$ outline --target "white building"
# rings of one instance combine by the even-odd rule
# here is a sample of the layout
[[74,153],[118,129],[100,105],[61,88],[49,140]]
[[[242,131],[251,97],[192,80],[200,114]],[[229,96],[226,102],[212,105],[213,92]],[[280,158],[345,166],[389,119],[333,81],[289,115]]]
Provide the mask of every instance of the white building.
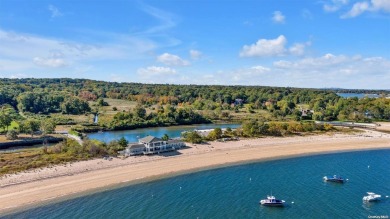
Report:
[[138,143],[129,143],[126,149],[122,151],[118,152],[121,154],[125,156],[129,156],[145,154],[153,154],[176,150],[186,146],[185,143],[179,140],[171,140],[165,141],[159,138],[152,136],[146,136],[148,137],[141,138]]

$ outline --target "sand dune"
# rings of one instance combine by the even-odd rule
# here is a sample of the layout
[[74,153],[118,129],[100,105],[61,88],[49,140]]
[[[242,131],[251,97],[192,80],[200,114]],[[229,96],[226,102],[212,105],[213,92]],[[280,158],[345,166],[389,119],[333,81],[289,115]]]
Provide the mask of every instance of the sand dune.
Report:
[[86,192],[91,192],[113,186],[125,185],[129,183],[136,183],[194,171],[239,163],[281,158],[333,152],[390,148],[390,135],[373,131],[366,132],[352,135],[340,134],[300,137],[269,138],[247,139],[229,142],[212,142],[208,144],[192,145],[185,149],[179,150],[179,154],[174,156],[151,156],[131,157],[123,160],[116,158],[111,161],[101,159],[97,159],[35,170],[4,176],[0,179],[0,214],[14,210],[48,202],[53,199],[69,196]]

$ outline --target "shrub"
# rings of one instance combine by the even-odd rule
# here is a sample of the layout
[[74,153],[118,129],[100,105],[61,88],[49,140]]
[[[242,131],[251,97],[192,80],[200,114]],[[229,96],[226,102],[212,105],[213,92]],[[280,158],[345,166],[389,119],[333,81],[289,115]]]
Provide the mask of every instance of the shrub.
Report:
[[18,138],[18,132],[15,130],[9,130],[6,135],[6,138],[9,140],[14,140]]

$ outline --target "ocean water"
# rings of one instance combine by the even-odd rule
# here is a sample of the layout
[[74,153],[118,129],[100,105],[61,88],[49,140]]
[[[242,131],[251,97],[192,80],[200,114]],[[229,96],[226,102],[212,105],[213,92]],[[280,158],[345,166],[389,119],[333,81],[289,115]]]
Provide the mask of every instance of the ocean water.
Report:
[[[390,196],[390,150],[353,152],[312,156],[254,163],[203,171],[150,182],[122,187],[36,208],[6,216],[4,218],[149,218],[316,218],[369,218],[369,216],[390,216],[390,199],[384,196]],[[287,206],[282,208],[276,208],[260,206],[258,201],[272,193],[275,197],[286,200]],[[349,180],[344,184],[327,183],[322,180],[322,176],[340,174]],[[362,197],[369,191],[383,195],[382,201],[368,204],[363,204]]]
[[110,131],[99,133],[91,133],[87,135],[90,139],[94,139],[99,140],[105,142],[109,142],[113,140],[117,140],[123,137],[130,142],[138,142],[138,139],[146,136],[151,135],[157,137],[162,137],[165,133],[171,138],[180,137],[183,131],[191,131],[195,129],[213,129],[218,127],[221,128],[225,128],[229,127],[232,128],[236,128],[240,126],[240,124],[198,124],[200,125],[181,126],[163,127],[147,128],[131,130],[117,131]]

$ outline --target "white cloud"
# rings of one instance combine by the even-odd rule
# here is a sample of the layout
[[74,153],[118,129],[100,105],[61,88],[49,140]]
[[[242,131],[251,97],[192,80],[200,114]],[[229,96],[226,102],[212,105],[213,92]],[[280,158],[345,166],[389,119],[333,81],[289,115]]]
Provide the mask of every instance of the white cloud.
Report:
[[200,51],[196,50],[191,50],[189,51],[191,59],[195,60],[199,59],[202,55],[202,53]]
[[286,48],[287,40],[282,34],[278,38],[269,40],[265,39],[259,39],[256,44],[248,45],[244,45],[239,55],[242,57],[249,57],[260,56],[264,57],[269,56],[275,56],[294,55],[299,56],[304,55],[306,47],[311,45],[310,41],[303,43],[296,43],[288,49]]
[[21,73],[15,73],[17,74],[13,74],[9,77],[13,79],[20,78],[27,78],[28,76],[28,75]]
[[306,58],[301,59],[297,61],[288,61],[282,60],[274,62],[274,66],[278,68],[282,68],[286,69],[291,68],[298,69],[311,67],[316,68],[326,66],[337,66],[338,64],[345,63],[353,60],[343,55],[336,56],[332,54],[328,53],[321,57],[315,58],[312,57]]
[[191,64],[188,61],[184,60],[181,58],[179,56],[167,53],[165,53],[157,57],[157,61],[170,66],[185,66]]
[[390,12],[390,1],[388,0],[371,0],[372,5],[375,11],[376,10],[382,10],[386,12]]
[[354,4],[351,10],[341,16],[341,18],[350,18],[355,17],[359,15],[368,10],[370,10],[370,6],[368,2],[358,2]]
[[177,18],[172,14],[163,10],[141,3],[141,9],[143,10],[148,14],[152,16],[158,20],[161,23],[157,26],[152,27],[142,33],[150,33],[148,34],[164,31],[168,29],[172,28],[176,26],[176,22],[175,21]]
[[109,61],[114,60],[119,61],[139,59],[145,58],[150,52],[156,48],[155,44],[151,41],[138,38],[129,37],[124,35],[113,35],[105,36],[108,42],[103,44],[89,44],[66,40],[45,37],[28,34],[0,30],[0,73],[4,72],[11,74],[21,72],[37,72],[37,67],[42,68],[51,68],[56,67],[57,69],[63,67],[70,67],[70,70],[75,72],[84,66],[92,66],[100,64],[103,61]]
[[347,0],[333,0],[329,3],[327,3],[323,5],[323,7],[324,11],[329,12],[333,12],[337,11],[343,7],[344,5],[348,4],[349,1]]
[[[340,55],[326,54],[320,57],[315,57],[305,58],[294,61],[290,61],[282,60],[274,62],[272,72],[285,75],[277,78],[282,78],[287,77],[291,82],[290,86],[305,87],[334,87],[355,88],[378,89],[387,89],[388,87],[387,82],[382,80],[390,78],[390,61],[382,57],[374,57],[350,56]],[[381,81],[377,79],[381,77]]]
[[58,67],[62,67],[67,65],[64,59],[60,58],[47,58],[35,57],[33,60],[34,63],[40,66],[49,67],[57,68]]
[[52,5],[50,5],[49,4],[48,9],[51,13],[51,17],[53,18],[62,16],[63,15],[58,8]]
[[305,44],[300,43],[296,43],[291,47],[289,49],[290,53],[294,55],[298,55],[299,56],[304,54],[305,50]]
[[196,83],[207,84],[252,85],[280,86],[318,88],[335,87],[369,89],[388,89],[388,82],[390,79],[390,60],[382,57],[367,57],[357,56],[335,55],[329,53],[319,57],[307,57],[294,60],[281,60],[274,62],[272,66],[260,65],[244,68],[206,73],[198,77],[187,78],[186,84]]
[[174,75],[176,74],[176,70],[168,67],[152,66],[148,66],[150,67],[142,68],[141,68],[137,70],[137,74],[144,78],[156,77],[161,76],[165,76]]
[[154,66],[138,69],[139,81],[147,83],[165,83],[188,84],[213,84],[236,85],[254,85],[319,88],[334,87],[370,89],[388,89],[388,81],[390,81],[390,60],[383,57],[364,57],[359,55],[351,56],[330,53],[317,57],[292,58],[287,57],[275,62],[271,65],[259,64],[252,66],[235,69],[230,69],[210,71],[195,72],[186,70],[187,72],[179,72],[169,67],[160,67]]
[[270,68],[269,68],[259,65],[255,66],[254,66],[250,68],[250,69],[254,70],[259,73],[264,73],[270,71]]
[[356,2],[349,11],[340,16],[342,17],[340,18],[352,18],[360,15],[366,12],[370,12],[372,13],[379,12],[390,13],[390,1],[388,0],[372,0],[370,1],[366,1]]
[[282,13],[281,11],[275,11],[273,14],[272,20],[276,23],[285,23],[285,17]]
[[277,56],[284,55],[286,49],[285,48],[286,42],[287,44],[287,39],[282,35],[275,39],[266,40],[268,39],[259,39],[255,44],[249,45],[244,45],[240,53],[240,56],[243,57],[265,56]]

